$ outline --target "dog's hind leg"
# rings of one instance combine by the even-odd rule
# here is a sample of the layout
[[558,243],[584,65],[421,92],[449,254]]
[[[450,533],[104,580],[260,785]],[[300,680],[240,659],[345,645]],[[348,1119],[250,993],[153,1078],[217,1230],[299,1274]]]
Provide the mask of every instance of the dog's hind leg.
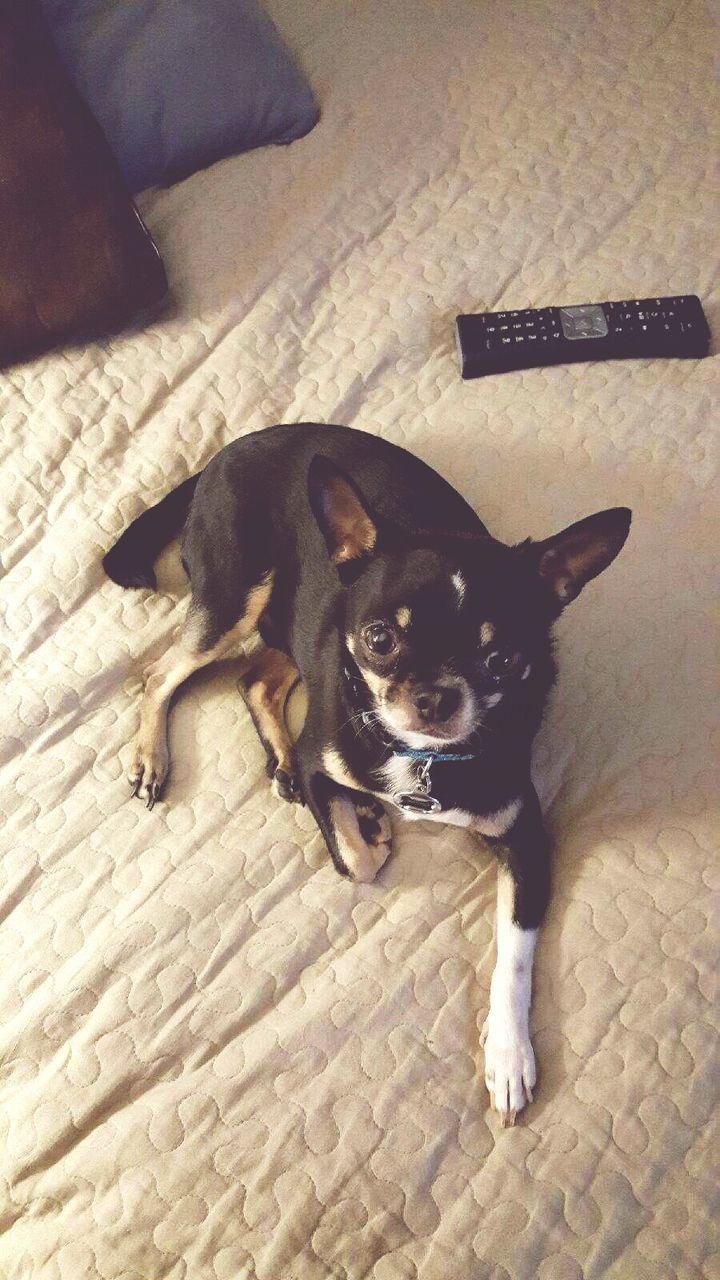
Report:
[[168,773],[167,718],[171,698],[176,691],[193,673],[218,660],[245,656],[247,645],[256,632],[259,620],[268,603],[272,588],[272,574],[268,573],[247,591],[242,613],[235,623],[220,634],[208,610],[192,599],[178,639],[144,672],[144,692],[141,706],[139,731],[135,740],[132,761],[128,775],[133,794],[146,801],[148,809],[153,807]]
[[285,710],[289,695],[300,679],[299,671],[290,657],[278,649],[268,648],[261,652],[241,678],[240,683],[252,718],[268,758],[268,776],[273,779],[273,789],[280,798],[293,802],[301,799],[294,751],[286,725]]

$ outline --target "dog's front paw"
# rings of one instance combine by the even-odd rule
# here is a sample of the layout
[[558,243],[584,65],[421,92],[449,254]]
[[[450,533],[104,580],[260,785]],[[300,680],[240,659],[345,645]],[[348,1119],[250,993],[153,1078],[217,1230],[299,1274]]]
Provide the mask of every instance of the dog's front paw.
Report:
[[290,751],[285,751],[280,759],[271,748],[266,747],[268,757],[266,773],[271,780],[271,790],[277,797],[290,803],[304,804],[298,769],[294,753]]
[[375,848],[389,845],[392,836],[390,821],[382,804],[373,798],[368,796],[366,800],[355,805],[359,829],[363,839],[368,846]]
[[299,780],[296,774],[277,766],[272,776],[272,791],[277,797],[291,803],[304,803]]
[[391,853],[392,831],[390,821],[382,804],[368,795],[366,800],[355,804],[355,811],[359,831],[364,847],[362,856],[354,859],[349,869],[353,878],[361,882],[372,881]]
[[352,880],[361,883],[368,883],[373,880],[391,852],[391,825],[383,806],[371,796],[359,796],[356,792],[353,798],[348,794],[334,797],[331,805],[339,860],[339,869],[347,873]]
[[154,744],[151,748],[138,741],[135,748],[132,763],[128,772],[128,780],[132,790],[132,796],[144,800],[148,809],[152,809],[159,795],[168,773],[169,761],[166,746]]
[[503,1018],[494,1017],[491,1009],[482,1030],[479,1044],[484,1047],[485,1069],[485,1081],[493,1108],[499,1112],[504,1127],[513,1125],[517,1115],[528,1102],[532,1102],[536,1078],[536,1070],[534,1053],[528,1034]]

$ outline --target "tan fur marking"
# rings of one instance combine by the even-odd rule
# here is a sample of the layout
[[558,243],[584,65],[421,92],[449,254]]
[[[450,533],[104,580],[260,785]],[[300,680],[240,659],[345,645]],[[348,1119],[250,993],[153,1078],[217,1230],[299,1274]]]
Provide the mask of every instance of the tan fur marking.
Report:
[[340,784],[356,790],[362,790],[360,783],[352,774],[337,751],[332,748],[327,748],[322,755],[322,761],[324,769],[328,776]]
[[403,702],[411,697],[414,686],[412,681],[403,680],[393,684],[387,683],[387,691],[386,693],[387,701],[391,703],[398,702]]
[[141,798],[148,798],[153,784],[159,789],[167,774],[169,763],[167,743],[167,715],[172,695],[192,674],[216,661],[232,657],[247,657],[256,636],[258,622],[269,600],[275,575],[271,572],[248,593],[245,614],[210,648],[203,647],[208,621],[204,610],[189,607],[180,635],[163,655],[144,672],[144,691],[140,712],[140,727],[136,737],[129,777]]
[[331,558],[336,564],[356,558],[373,549],[376,539],[376,531],[374,526],[351,487],[339,476],[330,481],[327,490],[327,519],[336,541],[336,546]]
[[495,629],[492,623],[486,621],[481,625],[480,632],[481,643],[485,646],[489,645],[493,641],[495,634]]
[[376,699],[382,704],[387,699],[390,687],[390,682],[364,667],[360,667],[362,675]]
[[291,771],[292,746],[285,720],[285,706],[288,695],[299,674],[297,668],[290,658],[279,650],[266,649],[242,679],[248,704],[255,717],[259,731],[269,744],[277,757],[279,767],[287,772]]
[[401,606],[396,612],[395,616],[399,627],[403,629],[407,629],[411,620],[411,610],[406,606]]
[[267,573],[259,584],[250,590],[246,604],[245,614],[234,629],[243,628],[246,635],[255,630],[262,614],[269,602],[274,582],[275,574],[274,570]]

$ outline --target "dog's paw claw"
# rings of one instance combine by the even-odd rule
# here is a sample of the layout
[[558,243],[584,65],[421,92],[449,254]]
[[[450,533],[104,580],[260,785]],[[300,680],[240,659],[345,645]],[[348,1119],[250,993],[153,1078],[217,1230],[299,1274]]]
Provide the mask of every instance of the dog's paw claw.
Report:
[[279,767],[274,770],[272,788],[277,797],[291,803],[303,803],[302,795],[299,780],[295,774]]
[[168,767],[167,759],[157,752],[145,751],[141,748],[137,748],[128,776],[128,781],[131,788],[131,798],[138,798],[145,802],[146,807],[150,812],[158,799],[167,775]]
[[151,811],[154,807],[160,793],[161,785],[158,781],[153,781],[148,785],[147,809]]
[[480,1044],[484,1048],[485,1064],[485,1082],[490,1098],[491,1105],[500,1115],[503,1127],[513,1126],[520,1111],[533,1100],[533,1092],[536,1082],[536,1068],[533,1050],[528,1036],[516,1028],[499,1025],[495,1027],[489,1015],[480,1034]]

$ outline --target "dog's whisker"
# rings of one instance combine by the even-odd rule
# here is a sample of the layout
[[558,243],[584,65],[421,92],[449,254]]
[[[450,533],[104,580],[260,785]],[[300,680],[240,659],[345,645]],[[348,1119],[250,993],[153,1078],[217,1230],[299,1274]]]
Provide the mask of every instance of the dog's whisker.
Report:
[[353,714],[340,726],[340,731],[358,721],[363,724],[373,725],[381,722],[378,713],[361,711]]

